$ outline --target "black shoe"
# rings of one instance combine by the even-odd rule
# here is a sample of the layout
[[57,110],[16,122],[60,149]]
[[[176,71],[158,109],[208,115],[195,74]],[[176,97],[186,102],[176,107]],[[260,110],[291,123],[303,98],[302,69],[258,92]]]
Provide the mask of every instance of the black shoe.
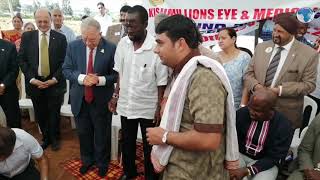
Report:
[[134,176],[130,177],[124,174],[121,176],[120,177],[118,180],[132,180],[136,178],[136,176]]
[[41,145],[42,149],[44,150],[50,145],[49,141],[44,141]]
[[52,141],[51,147],[52,151],[58,151],[60,148],[60,141],[54,141],[53,143]]
[[106,167],[101,167],[103,168],[99,168],[98,173],[99,176],[101,177],[105,177],[108,170]]
[[91,165],[82,165],[79,170],[81,175],[82,175],[86,174],[88,170],[93,166]]

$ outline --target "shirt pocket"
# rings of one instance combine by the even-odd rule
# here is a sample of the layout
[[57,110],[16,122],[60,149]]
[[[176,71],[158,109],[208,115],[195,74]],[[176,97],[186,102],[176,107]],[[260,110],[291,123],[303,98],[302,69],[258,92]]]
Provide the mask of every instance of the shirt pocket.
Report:
[[140,67],[139,70],[139,80],[143,82],[149,82],[153,80],[153,76],[152,69],[147,67]]

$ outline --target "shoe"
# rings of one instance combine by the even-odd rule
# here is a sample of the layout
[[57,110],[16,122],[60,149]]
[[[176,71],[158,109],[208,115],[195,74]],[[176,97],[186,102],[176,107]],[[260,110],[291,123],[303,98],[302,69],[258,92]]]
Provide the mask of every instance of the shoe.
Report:
[[105,177],[108,169],[105,167],[101,167],[103,168],[99,168],[98,173],[99,176],[101,177]]
[[130,177],[124,174],[121,176],[120,177],[118,180],[132,180],[136,178],[137,176]]
[[91,165],[82,165],[79,170],[81,175],[82,175],[86,174],[88,170],[93,166]]
[[44,141],[41,145],[42,149],[44,150],[50,145],[49,141]]
[[51,145],[52,152],[53,151],[58,151],[60,148],[60,141],[54,141]]

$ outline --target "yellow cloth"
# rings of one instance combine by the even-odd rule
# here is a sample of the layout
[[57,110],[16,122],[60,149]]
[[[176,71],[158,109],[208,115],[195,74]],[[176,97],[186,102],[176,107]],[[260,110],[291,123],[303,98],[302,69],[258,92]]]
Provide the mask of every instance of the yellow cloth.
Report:
[[50,73],[49,57],[48,48],[48,44],[46,36],[45,32],[44,34],[43,32],[40,44],[41,58],[41,74],[42,76],[47,77]]

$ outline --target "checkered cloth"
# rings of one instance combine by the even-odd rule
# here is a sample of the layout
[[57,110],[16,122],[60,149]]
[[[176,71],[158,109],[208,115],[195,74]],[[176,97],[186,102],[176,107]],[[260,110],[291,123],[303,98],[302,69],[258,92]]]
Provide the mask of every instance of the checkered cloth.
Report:
[[[75,176],[77,179],[82,180],[98,180],[103,179],[114,180],[120,178],[120,177],[123,173],[123,171],[122,167],[119,162],[115,160],[110,162],[108,169],[108,172],[105,178],[103,178],[99,177],[98,173],[98,169],[99,168],[95,167],[88,171],[85,175],[81,175],[79,171],[80,168],[82,164],[80,159],[74,159],[64,162],[63,165],[64,169],[68,172]],[[137,143],[137,158],[136,160],[137,170],[140,174],[144,172],[143,153],[142,143]],[[144,176],[139,176],[135,179],[138,180],[144,180]]]

